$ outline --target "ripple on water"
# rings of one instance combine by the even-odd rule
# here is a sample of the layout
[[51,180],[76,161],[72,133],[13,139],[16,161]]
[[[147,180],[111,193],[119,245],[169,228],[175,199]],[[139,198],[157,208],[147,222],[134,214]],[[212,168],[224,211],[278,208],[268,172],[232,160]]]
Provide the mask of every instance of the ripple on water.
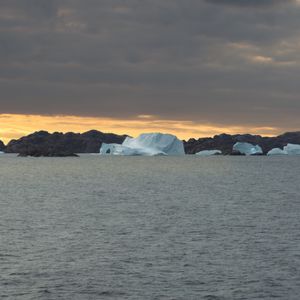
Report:
[[299,199],[300,169],[299,158],[287,157],[216,157],[201,159],[192,156],[177,158],[167,157],[145,158],[103,157],[84,155],[78,159],[20,159],[9,155],[0,157],[1,172],[0,177],[0,298],[17,300],[52,299],[208,299],[300,299],[300,203]]

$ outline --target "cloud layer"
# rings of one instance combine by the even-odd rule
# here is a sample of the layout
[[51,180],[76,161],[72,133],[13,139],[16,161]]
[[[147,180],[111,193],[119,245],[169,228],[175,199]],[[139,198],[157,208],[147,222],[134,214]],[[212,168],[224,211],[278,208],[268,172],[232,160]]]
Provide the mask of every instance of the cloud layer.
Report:
[[288,128],[300,128],[299,78],[300,74],[300,6],[298,1],[260,0],[150,0],[84,0],[29,0],[25,1],[3,0],[0,4],[0,113],[39,114],[59,114],[131,119],[139,115],[153,115],[160,119],[187,120],[195,122],[214,123],[226,125],[265,126]]

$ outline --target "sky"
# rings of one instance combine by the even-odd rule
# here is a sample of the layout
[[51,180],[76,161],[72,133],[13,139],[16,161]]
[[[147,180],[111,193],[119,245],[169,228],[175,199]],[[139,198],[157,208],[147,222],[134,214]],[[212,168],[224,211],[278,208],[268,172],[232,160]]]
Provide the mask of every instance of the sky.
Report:
[[143,132],[160,131],[174,133],[182,138],[208,136],[224,132],[231,133],[252,133],[273,135],[288,131],[300,130],[300,83],[300,1],[291,0],[89,0],[0,0],[0,139],[6,141],[40,129],[52,131],[85,131],[91,129],[133,135]]

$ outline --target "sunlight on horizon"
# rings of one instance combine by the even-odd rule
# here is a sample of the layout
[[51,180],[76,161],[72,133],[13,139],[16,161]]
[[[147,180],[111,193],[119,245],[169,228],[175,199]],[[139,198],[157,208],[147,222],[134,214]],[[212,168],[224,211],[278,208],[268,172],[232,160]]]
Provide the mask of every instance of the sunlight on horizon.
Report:
[[266,127],[229,126],[224,126],[216,124],[203,124],[190,121],[166,120],[158,119],[153,116],[147,115],[141,115],[129,120],[123,119],[71,116],[63,116],[59,115],[53,116],[29,115],[15,114],[0,114],[1,127],[0,130],[0,140],[7,143],[12,139],[16,139],[39,130],[45,130],[51,132],[76,132],[80,133],[95,129],[106,133],[125,134],[132,136],[136,136],[141,133],[154,132],[171,133],[182,139],[206,137],[210,137],[217,134],[226,133],[232,134],[243,133],[248,133],[266,135],[270,136],[282,133],[278,128]]

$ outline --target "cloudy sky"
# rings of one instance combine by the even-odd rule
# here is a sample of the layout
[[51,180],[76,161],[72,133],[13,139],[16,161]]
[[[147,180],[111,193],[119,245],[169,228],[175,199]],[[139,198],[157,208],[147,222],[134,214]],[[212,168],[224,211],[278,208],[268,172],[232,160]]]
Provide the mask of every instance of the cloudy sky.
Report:
[[1,124],[0,137],[5,140],[37,129],[82,131],[95,127],[100,130],[121,133],[160,130],[176,133],[180,136],[205,136],[222,132],[253,132],[272,135],[289,130],[300,130],[300,1],[292,0],[91,0],[0,0],[0,118]]

